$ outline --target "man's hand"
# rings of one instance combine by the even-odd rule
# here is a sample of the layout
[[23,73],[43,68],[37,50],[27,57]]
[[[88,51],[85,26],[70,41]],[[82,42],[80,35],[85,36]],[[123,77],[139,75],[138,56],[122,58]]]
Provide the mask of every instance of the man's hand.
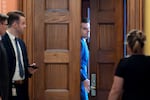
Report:
[[2,100],[1,96],[0,95],[0,100]]
[[85,89],[86,89],[89,94],[90,90],[90,81],[91,80],[87,79],[83,81]]
[[29,65],[28,70],[30,74],[34,74],[38,69],[38,66],[37,68],[36,63],[32,63],[34,64]]

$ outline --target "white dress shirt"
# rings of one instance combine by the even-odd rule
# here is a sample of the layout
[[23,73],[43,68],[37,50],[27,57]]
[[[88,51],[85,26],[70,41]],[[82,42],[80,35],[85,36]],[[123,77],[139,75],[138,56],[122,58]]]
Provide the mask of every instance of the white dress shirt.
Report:
[[2,40],[1,34],[0,36],[0,40]]
[[[25,74],[23,78],[20,77],[19,70],[18,60],[17,53],[15,40],[15,36],[7,31],[9,37],[13,46],[15,52],[16,60],[16,67],[14,75],[12,81],[21,80],[23,80],[25,78]],[[21,57],[20,57],[23,68],[24,71],[24,65],[22,52],[21,48],[19,43],[18,43],[20,54]]]

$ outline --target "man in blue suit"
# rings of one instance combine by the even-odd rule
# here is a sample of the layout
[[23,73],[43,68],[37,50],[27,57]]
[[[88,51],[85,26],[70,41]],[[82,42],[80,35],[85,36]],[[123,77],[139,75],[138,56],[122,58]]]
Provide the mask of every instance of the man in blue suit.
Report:
[[24,30],[26,27],[26,20],[24,15],[23,12],[19,11],[11,11],[13,12],[8,12],[7,15],[9,16],[8,21],[8,28],[5,34],[2,38],[3,43],[7,53],[8,62],[9,76],[10,80],[9,81],[9,99],[7,100],[29,100],[28,93],[28,78],[38,69],[34,69],[32,66],[31,68],[28,62],[27,51],[25,44],[20,38],[19,40],[19,35],[22,34],[23,34]]
[[88,47],[86,41],[87,37],[88,38],[90,31],[90,26],[89,19],[85,18],[83,18],[81,22],[81,45],[80,60],[80,67],[81,65],[80,72],[81,79],[80,86],[80,99],[83,100],[88,100],[88,94],[90,90],[90,80],[88,78],[88,68],[89,56],[89,52]]

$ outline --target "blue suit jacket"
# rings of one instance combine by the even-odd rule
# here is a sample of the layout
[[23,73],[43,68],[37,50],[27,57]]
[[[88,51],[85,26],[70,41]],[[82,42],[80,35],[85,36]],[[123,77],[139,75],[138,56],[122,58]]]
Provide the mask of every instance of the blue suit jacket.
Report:
[[81,77],[81,81],[83,81],[88,78],[88,71],[87,73],[88,69],[89,56],[89,52],[88,47],[86,42],[82,37],[81,40],[81,48],[80,61],[81,65],[80,63],[81,67],[80,69]]
[[[12,79],[15,72],[16,64],[16,58],[14,49],[10,39],[7,33],[5,33],[5,34],[2,38],[3,43],[6,50],[8,61],[9,76],[10,80],[9,85],[10,85],[10,89],[9,92],[11,96]],[[26,93],[28,93],[28,77],[31,76],[28,72],[28,64],[29,66],[28,60],[26,47],[24,42],[20,39],[18,39],[18,41],[20,45],[22,52],[24,65],[25,71],[25,84],[24,84],[26,88]]]
[[81,65],[80,72],[81,79],[80,88],[81,88],[80,91],[80,100],[88,100],[88,94],[86,90],[85,89],[83,82],[84,80],[88,79],[88,66],[89,56],[89,52],[88,47],[86,42],[82,37],[81,39],[81,45],[80,60],[80,67]]

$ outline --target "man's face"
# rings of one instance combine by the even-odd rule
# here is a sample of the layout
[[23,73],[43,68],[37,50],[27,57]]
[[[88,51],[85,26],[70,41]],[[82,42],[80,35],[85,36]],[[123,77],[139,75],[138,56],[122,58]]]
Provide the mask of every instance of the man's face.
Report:
[[16,24],[16,29],[17,33],[22,34],[24,33],[24,29],[26,28],[26,22],[25,17],[21,16],[20,15],[20,20],[16,22],[17,26]]
[[90,24],[88,23],[81,23],[81,37],[85,38],[89,38],[88,37],[90,33]]
[[7,28],[7,23],[8,25],[7,20],[3,21],[5,22],[0,23],[0,33],[1,35],[5,33]]

